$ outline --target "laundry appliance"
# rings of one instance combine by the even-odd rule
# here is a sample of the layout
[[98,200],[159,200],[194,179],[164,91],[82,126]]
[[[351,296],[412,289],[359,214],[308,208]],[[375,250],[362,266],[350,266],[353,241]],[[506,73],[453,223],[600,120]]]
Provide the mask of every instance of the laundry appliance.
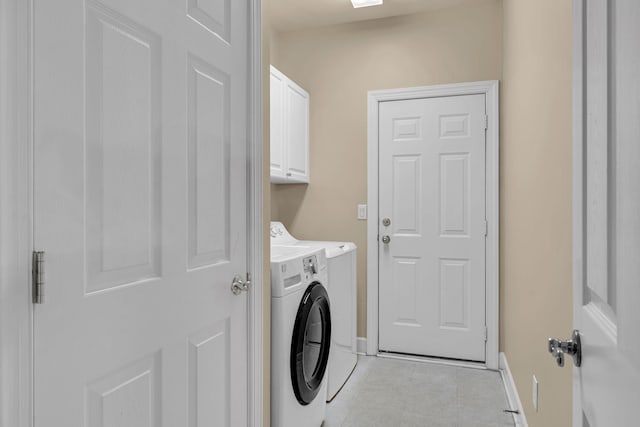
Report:
[[325,287],[327,280],[327,265],[324,250],[298,247],[273,247],[271,253],[271,280],[272,284],[271,329],[271,425],[275,427],[320,427],[325,416],[327,379],[326,372],[329,356],[332,327],[329,296]]
[[351,242],[311,241],[298,240],[289,233],[282,223],[273,221],[270,228],[272,252],[275,248],[285,249],[289,248],[312,249],[324,249],[327,260],[328,281],[326,285],[331,303],[332,327],[331,347],[329,359],[327,391],[327,401],[331,401],[345,384],[357,364],[357,337],[356,333],[357,311],[357,246]]

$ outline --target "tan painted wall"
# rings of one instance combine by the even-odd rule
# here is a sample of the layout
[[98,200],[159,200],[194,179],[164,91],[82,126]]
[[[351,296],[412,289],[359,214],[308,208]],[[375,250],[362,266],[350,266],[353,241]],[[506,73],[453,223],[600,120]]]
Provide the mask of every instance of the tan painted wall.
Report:
[[[571,0],[496,0],[461,8],[418,15],[274,35],[271,44],[271,62],[311,92],[311,185],[272,186],[271,218],[283,221],[299,238],[353,240],[360,247],[358,265],[359,283],[358,336],[366,336],[366,307],[365,272],[366,224],[355,219],[355,204],[366,202],[366,94],[368,90],[501,78],[501,258],[501,350],[507,354],[530,426],[571,426],[571,369],[558,369],[544,348],[547,336],[567,336],[571,329]],[[535,373],[540,383],[539,412],[533,411],[530,378]]]
[[[501,118],[501,347],[507,356],[530,426],[571,426],[571,367],[560,369],[546,352],[546,340],[549,336],[568,337],[572,329],[571,180],[571,102],[572,80],[571,76],[572,38],[571,0],[504,0],[504,59]],[[532,376],[535,372],[539,382],[539,413],[534,411],[532,403]]]
[[354,241],[358,247],[358,336],[366,336],[366,221],[356,220],[356,204],[367,202],[367,103],[367,92],[371,90],[459,82],[500,79],[502,72],[502,2],[498,0],[479,1],[473,5],[429,13],[383,19],[317,29],[279,34],[276,38],[277,49],[272,52],[271,62],[309,92],[311,100],[311,185],[272,185],[272,218],[283,222],[296,237],[303,239]]

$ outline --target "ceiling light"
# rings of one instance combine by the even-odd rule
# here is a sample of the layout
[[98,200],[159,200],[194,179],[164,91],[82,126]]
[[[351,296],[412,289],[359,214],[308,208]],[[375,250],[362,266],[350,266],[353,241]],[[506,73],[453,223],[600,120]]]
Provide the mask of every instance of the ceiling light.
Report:
[[372,6],[381,5],[383,4],[383,0],[351,0],[352,3],[354,8],[358,8]]

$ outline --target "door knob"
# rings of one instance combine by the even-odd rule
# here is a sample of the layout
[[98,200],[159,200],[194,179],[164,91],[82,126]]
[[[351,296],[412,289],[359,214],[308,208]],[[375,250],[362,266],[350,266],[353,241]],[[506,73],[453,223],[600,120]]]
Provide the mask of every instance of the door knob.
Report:
[[251,283],[250,278],[250,277],[247,273],[247,279],[243,280],[240,275],[238,275],[234,276],[231,286],[231,290],[234,295],[238,295],[242,292],[247,292]]
[[556,360],[557,365],[561,367],[564,366],[564,355],[573,356],[574,366],[579,367],[581,366],[581,344],[580,335],[578,330],[574,330],[570,339],[566,341],[559,340],[555,338],[548,338],[548,351]]
[[385,245],[386,244],[390,243],[391,238],[389,237],[391,236],[385,235],[383,236],[382,237],[382,241]]

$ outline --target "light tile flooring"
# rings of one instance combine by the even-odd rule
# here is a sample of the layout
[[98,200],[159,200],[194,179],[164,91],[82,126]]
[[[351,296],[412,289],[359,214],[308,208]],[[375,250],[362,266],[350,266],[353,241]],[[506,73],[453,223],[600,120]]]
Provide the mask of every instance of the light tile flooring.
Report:
[[508,405],[500,373],[492,371],[378,357],[360,356],[356,369],[347,383],[331,403],[327,403],[327,414],[322,427],[454,427],[493,427],[514,426],[512,415],[502,412]]

